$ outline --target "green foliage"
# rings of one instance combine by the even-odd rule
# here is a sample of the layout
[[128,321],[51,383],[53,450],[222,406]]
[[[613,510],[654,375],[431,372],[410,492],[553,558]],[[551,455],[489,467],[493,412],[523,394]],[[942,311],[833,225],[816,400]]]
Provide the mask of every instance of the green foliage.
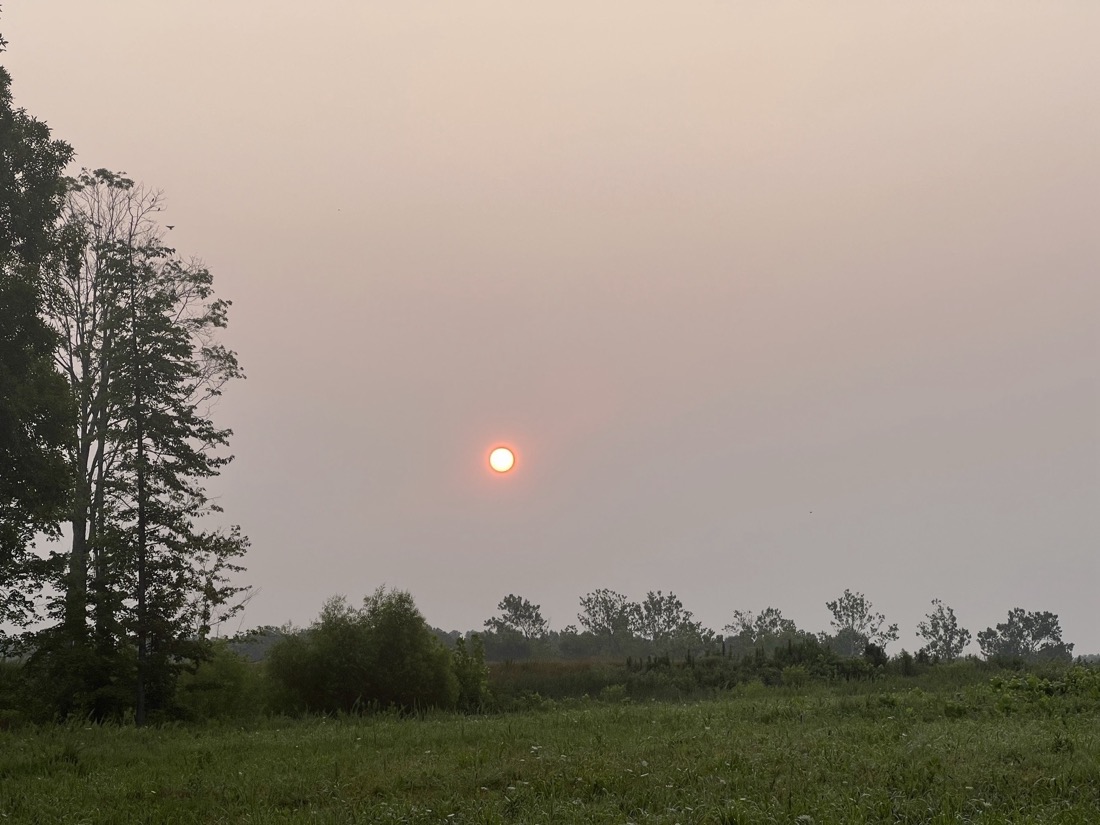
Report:
[[453,668],[458,684],[457,708],[469,712],[482,710],[491,698],[484,646],[478,634],[472,634],[467,648],[466,640],[460,637],[456,639],[453,654]]
[[224,531],[198,528],[222,509],[207,496],[204,485],[231,460],[223,452],[231,432],[215,427],[207,413],[227,382],[242,375],[235,354],[216,342],[226,323],[229,303],[214,297],[211,273],[197,261],[183,262],[161,240],[156,220],[161,197],[122,175],[101,169],[82,172],[67,188],[61,246],[48,261],[43,310],[57,340],[55,357],[65,376],[76,408],[70,422],[68,461],[74,484],[68,512],[70,549],[54,570],[51,615],[61,623],[33,641],[37,652],[67,660],[70,647],[90,649],[77,657],[89,668],[75,678],[74,689],[87,694],[129,678],[125,671],[127,651],[136,644],[139,651],[138,682],[150,708],[169,709],[180,670],[207,655],[210,624],[235,612],[238,587],[230,582],[249,543],[236,526]]
[[25,664],[26,678],[29,686],[27,709],[30,716],[39,721],[74,719],[91,719],[97,721],[122,721],[133,711],[136,681],[136,652],[133,647],[109,648],[73,644],[62,628],[54,627],[35,635],[36,648]]
[[790,665],[782,669],[782,681],[785,686],[796,688],[801,688],[808,684],[810,680],[810,675],[806,668],[800,665]]
[[259,662],[265,659],[272,646],[288,633],[288,629],[271,626],[261,626],[236,635],[228,643],[231,650],[250,662]]
[[[262,665],[267,696],[265,704],[274,713],[292,714],[312,710],[323,710],[336,703],[336,698],[330,699],[325,692],[326,682],[338,675],[321,669],[323,665],[319,648],[323,643],[323,639],[313,639],[313,645],[306,641],[309,630],[298,633],[290,632],[280,638],[270,649]],[[358,647],[348,649],[346,654],[349,658],[358,654]],[[358,690],[352,700],[353,707],[361,694]]]
[[723,628],[728,634],[723,641],[728,652],[732,655],[744,655],[758,648],[770,651],[790,641],[795,641],[807,634],[798,630],[794,622],[783,617],[780,610],[769,606],[758,614],[742,610],[735,610],[732,622]]
[[874,613],[872,604],[863,594],[846,589],[839,599],[825,603],[832,616],[831,623],[834,629],[834,634],[829,640],[832,647],[843,656],[850,657],[860,655],[869,642],[884,648],[888,642],[897,640],[899,636],[897,623],[885,626],[885,616],[880,613]]
[[928,642],[920,651],[935,661],[952,661],[958,658],[971,640],[971,633],[964,628],[960,628],[953,609],[945,605],[938,599],[932,599],[934,610],[926,616],[926,620],[918,623],[918,634]]
[[983,654],[986,658],[1005,660],[1020,659],[1027,662],[1037,662],[1046,661],[1067,663],[1072,660],[1073,643],[1063,643],[1059,617],[1052,612],[1027,612],[1020,608],[1010,609],[1006,623],[998,623],[995,628],[988,628],[978,634],[978,641]]
[[537,655],[540,651],[540,646],[528,639],[515,629],[503,629],[498,631],[488,630],[480,634],[483,641],[486,658],[492,661],[512,661],[536,658],[544,658]]
[[997,698],[997,709],[1004,713],[1018,713],[1037,708],[1046,712],[1082,712],[1095,713],[1100,710],[1100,668],[1078,665],[1060,672],[1044,675],[1034,672],[995,676],[990,683],[992,693]]
[[453,708],[460,697],[460,683],[453,666],[451,654],[435,637],[407,592],[380,588],[364,600],[363,608],[353,608],[340,596],[327,601],[318,620],[304,633],[286,636],[273,646],[266,664],[267,677],[272,680],[274,709],[286,712],[329,712],[362,710],[370,707],[393,708],[408,711],[434,707]]
[[777,638],[796,633],[797,629],[795,623],[791,620],[784,618],[780,610],[769,606],[758,614],[754,614],[750,611],[734,610],[734,620],[724,628],[727,632],[743,638],[749,643],[754,646],[761,643],[770,638]]
[[1073,694],[1055,692],[1040,703],[1022,699],[1014,711],[1002,712],[987,679],[984,686],[932,691],[884,683],[770,688],[746,683],[716,699],[686,704],[640,702],[614,683],[600,690],[607,702],[527,697],[532,710],[476,719],[438,714],[424,721],[386,716],[257,721],[247,725],[168,726],[143,730],[114,726],[25,727],[0,732],[0,819],[13,822],[145,822],[149,823],[264,822],[490,823],[521,822],[590,825],[630,822],[686,823],[1093,823],[1100,776],[1100,740],[1095,734],[1096,711],[1081,710]]
[[453,707],[458,697],[459,685],[453,670],[450,653],[437,640],[416,608],[411,595],[405,591],[379,589],[364,601],[364,614],[370,633],[371,670],[369,699],[382,707],[397,707],[407,711],[434,707]]
[[23,668],[15,660],[7,660],[0,658],[0,732],[17,726],[25,720],[27,707],[25,677]]
[[540,606],[510,593],[497,605],[500,615],[484,621],[485,630],[483,641],[486,655],[491,659],[499,661],[509,661],[547,655],[549,651],[550,632],[548,623],[541,614]]
[[632,640],[628,630],[625,638],[620,639],[607,635],[601,636],[589,631],[579,632],[575,626],[569,625],[557,635],[557,650],[560,658],[573,660],[582,659],[589,659],[605,656],[611,656],[624,651]]
[[909,652],[903,649],[896,659],[897,671],[901,676],[909,677],[914,676],[918,673],[918,662]]
[[889,659],[883,647],[870,642],[865,645],[863,653],[864,660],[873,668],[884,668],[888,663]]
[[529,640],[541,640],[549,634],[549,625],[541,613],[540,605],[534,604],[526,599],[509,593],[496,607],[502,615],[486,620],[485,627],[489,630],[504,634],[509,633],[518,634]]
[[590,661],[528,661],[491,664],[489,668],[489,683],[494,707],[498,710],[508,710],[524,706],[527,698],[535,695],[550,700],[579,699],[585,696],[597,696],[609,686],[626,683],[629,670],[621,663]]
[[699,651],[711,641],[713,634],[703,628],[700,623],[693,621],[693,613],[685,609],[680,599],[673,593],[664,594],[660,591],[650,591],[642,602],[632,608],[631,629],[641,638],[652,643],[658,652],[681,654]]
[[[617,655],[625,651],[631,639],[632,618],[638,608],[623,595],[605,588],[601,588],[580,597],[581,611],[578,615],[578,620],[586,632],[600,641],[601,653]],[[578,636],[574,631],[571,635]]]
[[[25,627],[37,618],[36,595],[52,571],[28,547],[37,531],[55,535],[72,485],[65,460],[72,406],[64,381],[53,367],[54,332],[40,318],[43,288],[43,262],[53,254],[59,241],[56,227],[64,191],[62,171],[73,155],[70,146],[52,138],[48,126],[13,105],[10,74],[0,66],[0,655],[11,649],[10,629]],[[7,45],[0,37],[0,53]]]
[[214,643],[209,659],[199,663],[196,668],[182,673],[177,683],[174,710],[186,720],[248,720],[262,713],[262,688],[258,666],[249,662],[231,649],[225,640]]

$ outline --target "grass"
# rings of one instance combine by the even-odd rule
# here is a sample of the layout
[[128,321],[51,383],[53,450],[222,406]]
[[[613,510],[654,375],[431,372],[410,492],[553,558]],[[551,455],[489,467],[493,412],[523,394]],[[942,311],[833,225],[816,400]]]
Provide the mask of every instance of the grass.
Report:
[[689,704],[563,701],[520,713],[477,717],[442,715],[412,720],[391,716],[265,721],[243,728],[219,726],[149,728],[68,726],[0,731],[0,819],[13,822],[115,823],[285,823],[630,823],[1096,823],[1100,809],[1100,726],[1096,708],[1059,695],[998,692],[986,685],[947,693],[901,688],[855,693],[815,685],[796,691],[748,685],[719,698]]

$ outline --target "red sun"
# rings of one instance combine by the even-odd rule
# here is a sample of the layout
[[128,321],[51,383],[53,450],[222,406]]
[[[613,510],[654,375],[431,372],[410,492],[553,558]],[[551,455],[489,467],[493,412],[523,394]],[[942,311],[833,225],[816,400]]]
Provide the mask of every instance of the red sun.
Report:
[[497,473],[503,474],[511,471],[515,465],[515,454],[509,447],[499,446],[490,451],[488,460],[490,468]]

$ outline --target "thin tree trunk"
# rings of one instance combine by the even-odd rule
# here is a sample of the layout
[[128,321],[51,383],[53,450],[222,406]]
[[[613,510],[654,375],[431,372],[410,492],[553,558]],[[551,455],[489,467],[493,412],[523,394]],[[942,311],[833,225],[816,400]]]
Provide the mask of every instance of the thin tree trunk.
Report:
[[[135,722],[139,726],[144,725],[146,712],[147,630],[146,599],[146,530],[145,451],[143,425],[144,412],[140,378],[140,350],[138,342],[138,320],[136,290],[131,280],[131,299],[132,371],[136,452],[137,557],[137,688]],[[131,277],[136,278],[131,262]]]
[[75,644],[83,641],[86,634],[87,588],[88,560],[87,525],[90,498],[86,472],[81,469],[87,465],[89,445],[86,438],[82,438],[77,451],[76,486],[70,521],[72,536],[66,586],[64,623],[66,635],[71,643]]

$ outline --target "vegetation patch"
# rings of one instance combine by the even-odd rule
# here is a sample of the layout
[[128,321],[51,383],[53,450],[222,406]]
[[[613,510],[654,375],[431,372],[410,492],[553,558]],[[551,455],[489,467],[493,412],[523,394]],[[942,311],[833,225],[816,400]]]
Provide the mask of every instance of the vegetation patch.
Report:
[[[249,725],[171,726],[139,729],[112,725],[31,727],[0,733],[0,816],[12,821],[188,823],[192,822],[575,823],[714,823],[959,822],[1094,823],[1100,785],[1100,744],[1094,734],[1100,704],[1093,692],[1097,673],[1082,668],[1033,686],[1025,675],[975,683],[963,691],[906,687],[899,683],[791,689],[744,685],[718,698],[686,703],[562,699],[536,710],[486,716],[443,713],[266,719]],[[1042,700],[1023,699],[1006,710],[1003,699],[1037,693]]]

